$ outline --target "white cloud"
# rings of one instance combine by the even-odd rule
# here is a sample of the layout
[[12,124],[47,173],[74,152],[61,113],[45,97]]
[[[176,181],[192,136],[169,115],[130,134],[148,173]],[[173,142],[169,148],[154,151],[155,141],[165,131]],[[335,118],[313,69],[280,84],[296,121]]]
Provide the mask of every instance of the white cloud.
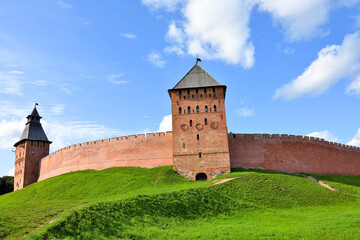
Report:
[[358,0],[339,0],[338,3],[340,6],[352,7],[353,6],[359,3],[360,1]]
[[[279,24],[284,30],[287,39],[292,41],[308,39],[315,36],[323,36],[328,31],[323,31],[322,26],[328,21],[331,0],[290,0],[286,1],[278,0],[222,0],[220,5],[218,0],[192,0],[182,1],[182,5],[176,0],[143,0],[142,3],[154,11],[161,8],[167,11],[180,9],[181,20],[175,21],[173,19],[169,25],[166,37],[170,44],[164,51],[168,53],[174,53],[180,55],[188,54],[194,56],[198,55],[203,58],[211,60],[220,60],[230,64],[240,65],[245,68],[249,68],[253,66],[255,61],[254,56],[254,47],[250,37],[250,29],[249,25],[251,12],[257,6],[259,11],[270,13],[275,23]],[[290,48],[285,54],[290,54],[293,52]]]
[[113,75],[108,75],[107,78],[108,81],[114,84],[119,84],[117,85],[129,83],[127,81],[123,80],[118,80],[118,79],[123,77],[126,74],[111,74]]
[[8,150],[12,149],[14,143],[18,141],[21,135],[23,129],[25,125],[25,119],[19,120],[7,120],[3,119],[0,123],[0,149],[3,149]]
[[356,146],[360,147],[360,128],[359,128],[356,134],[352,139],[352,140],[347,143],[349,145]]
[[333,142],[339,142],[339,139],[327,130],[323,130],[325,131],[315,132],[305,135],[308,136],[319,138],[325,139],[325,140]]
[[239,64],[245,68],[253,67],[254,61],[254,48],[252,43],[249,39],[250,35],[250,28],[248,27],[252,5],[249,1],[227,0],[222,0],[220,5],[217,0],[193,0],[187,2],[181,12],[183,15],[184,21],[177,24],[173,21],[169,26],[166,38],[170,43],[170,47],[166,48],[165,51],[170,52],[174,52],[181,55],[184,53],[194,56],[198,55],[203,58],[208,59],[221,60],[230,64]]
[[242,107],[244,108],[241,108],[237,110],[237,114],[241,117],[249,117],[254,115],[255,113],[254,108]]
[[156,10],[162,8],[166,9],[168,11],[174,11],[180,3],[185,2],[187,1],[185,0],[142,0],[142,4],[146,5],[148,7],[152,10]]
[[20,78],[21,77],[17,76],[23,73],[19,71],[10,71],[6,73],[1,73],[0,71],[0,93],[10,94],[15,95],[22,95],[22,81],[21,83]]
[[60,0],[58,0],[57,3],[60,8],[67,9],[72,9],[73,7],[73,6],[69,4],[64,1]]
[[[343,78],[355,78],[360,69],[359,59],[360,61],[360,35],[358,31],[353,34],[346,35],[342,44],[343,45],[333,45],[323,48],[318,54],[318,58],[299,76],[296,79],[276,90],[274,97],[276,99],[282,99],[289,100],[301,97],[305,95],[314,96],[321,94],[333,85],[339,80]],[[359,85],[356,81],[348,87],[348,91],[357,93]]]
[[155,66],[160,68],[164,68],[166,63],[166,62],[163,58],[161,54],[155,51],[153,51],[149,54],[148,54],[146,58],[144,59],[149,62]]
[[80,23],[83,25],[90,25],[90,21],[88,19],[84,18],[80,18]]
[[137,36],[133,34],[129,33],[119,33],[118,35],[122,37],[124,37],[130,39],[135,39]]
[[7,176],[14,176],[15,168],[12,168],[11,170],[10,168],[7,174]]
[[65,108],[65,105],[63,104],[57,104],[53,106],[50,109],[50,113],[51,113],[55,115],[59,115],[63,113]]
[[168,115],[164,116],[160,124],[159,128],[157,132],[161,132],[172,131],[172,115]]
[[285,1],[281,0],[256,0],[259,4],[259,10],[265,12],[269,12],[275,22],[280,24],[285,31],[287,39],[291,41],[307,39],[324,34],[321,28],[328,20],[330,7],[330,0],[289,0]]

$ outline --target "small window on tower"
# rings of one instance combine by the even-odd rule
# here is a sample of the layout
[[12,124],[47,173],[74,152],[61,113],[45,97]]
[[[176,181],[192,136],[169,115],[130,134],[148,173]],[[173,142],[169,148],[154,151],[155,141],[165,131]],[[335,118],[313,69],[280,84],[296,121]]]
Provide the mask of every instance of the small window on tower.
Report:
[[197,134],[197,140],[199,140],[199,134]]
[[187,97],[189,100],[190,96],[190,90],[188,88],[187,93]]
[[213,98],[217,97],[216,96],[215,92],[215,88],[213,88]]
[[34,151],[30,152],[33,154],[31,155],[34,155]]
[[209,94],[209,98],[211,98],[211,94]]
[[205,108],[205,112],[208,112],[208,106],[206,104]]
[[207,96],[206,87],[204,90],[204,98],[208,97]]
[[182,94],[180,89],[179,94],[179,99],[182,99]]
[[33,141],[31,141],[31,146],[33,146]]
[[188,113],[191,113],[191,109],[189,105],[188,108]]
[[216,112],[217,111],[216,106],[215,104],[213,107],[213,111]]
[[183,148],[186,148],[186,146],[184,142],[183,144]]
[[194,99],[194,95],[192,95],[193,100]]
[[192,120],[190,120],[190,127],[192,127]]
[[203,158],[202,157],[201,151],[198,155],[199,155],[199,158]]
[[204,124],[207,125],[207,119],[205,117]]
[[179,107],[179,114],[182,114],[182,109],[183,108]]
[[196,112],[199,113],[199,106],[196,107]]
[[196,98],[198,98],[198,89],[196,89]]

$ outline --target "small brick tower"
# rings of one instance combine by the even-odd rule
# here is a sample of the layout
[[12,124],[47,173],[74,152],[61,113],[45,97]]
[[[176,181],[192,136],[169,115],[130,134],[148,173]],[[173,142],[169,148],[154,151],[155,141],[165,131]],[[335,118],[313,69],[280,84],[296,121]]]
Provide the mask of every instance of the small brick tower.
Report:
[[197,63],[176,85],[173,89],[168,90],[172,104],[173,151],[173,166],[175,171],[187,178],[193,180],[207,180],[231,171],[229,153],[227,128],[224,102],[225,100],[226,86],[219,83],[202,68]]
[[16,148],[15,163],[14,186],[14,191],[18,190],[31,184],[38,181],[39,173],[39,167],[41,159],[49,154],[49,148],[51,143],[48,139],[44,131],[40,122],[41,117],[38,112],[35,105],[35,106],[31,114],[27,116],[27,122],[24,129],[20,139],[17,143],[13,144]]

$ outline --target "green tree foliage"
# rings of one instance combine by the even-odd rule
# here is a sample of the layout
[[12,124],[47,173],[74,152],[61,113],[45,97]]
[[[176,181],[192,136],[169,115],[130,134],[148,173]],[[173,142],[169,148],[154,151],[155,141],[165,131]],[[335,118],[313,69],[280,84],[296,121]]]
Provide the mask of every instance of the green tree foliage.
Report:
[[0,195],[8,193],[13,191],[14,181],[14,177],[10,176],[2,176],[4,177],[0,177]]

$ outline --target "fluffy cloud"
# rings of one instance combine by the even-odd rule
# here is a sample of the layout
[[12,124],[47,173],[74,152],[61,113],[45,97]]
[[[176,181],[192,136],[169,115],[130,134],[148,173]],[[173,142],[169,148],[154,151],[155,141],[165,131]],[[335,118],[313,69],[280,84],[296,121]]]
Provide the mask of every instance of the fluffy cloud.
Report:
[[356,134],[352,139],[352,140],[347,143],[349,145],[356,146],[360,147],[360,128],[359,128]]
[[69,4],[64,1],[60,0],[58,0],[57,3],[60,8],[67,9],[72,9],[73,8],[72,5]]
[[166,62],[163,58],[161,54],[155,51],[153,51],[149,54],[148,54],[146,58],[144,59],[149,62],[155,66],[160,68],[164,68],[166,63]]
[[166,115],[168,116],[164,116],[161,122],[159,127],[158,132],[161,132],[172,131],[172,115]]
[[312,37],[317,36],[323,33],[321,27],[327,22],[330,8],[330,0],[289,0],[285,1],[281,0],[259,0],[259,10],[264,12],[268,12],[272,17],[276,23],[279,23],[284,30],[286,34],[286,38],[291,41],[298,40],[308,39]]
[[338,142],[339,140],[339,139],[327,130],[324,131],[316,132],[311,133],[306,136],[309,136],[319,138],[325,139],[325,140],[333,142]]
[[187,1],[185,0],[142,0],[142,3],[148,7],[152,10],[156,10],[162,8],[166,9],[168,11],[174,11],[180,3],[185,2]]
[[122,37],[124,37],[130,39],[135,39],[137,36],[133,34],[129,33],[119,33],[118,35]]
[[[360,35],[358,31],[353,34],[346,35],[342,44],[343,45],[333,45],[323,48],[318,54],[318,58],[299,76],[296,79],[276,90],[274,98],[279,99],[279,98],[289,100],[301,97],[305,95],[315,96],[321,94],[342,78],[351,78],[355,79],[359,73],[360,67],[359,63],[360,57]],[[358,93],[359,91],[359,80],[355,80],[348,88],[348,91]]]
[[254,109],[255,108],[242,107],[244,108],[241,108],[237,110],[237,114],[241,117],[248,117],[253,116],[255,112]]
[[360,1],[358,0],[339,0],[338,3],[340,6],[352,7],[353,6],[359,3]]
[[186,53],[193,56],[199,55],[203,58],[221,60],[230,64],[239,64],[245,68],[253,67],[254,61],[254,48],[252,43],[249,39],[250,35],[250,28],[248,27],[252,5],[249,1],[227,0],[223,0],[219,5],[217,0],[193,0],[187,2],[182,11],[184,20],[176,25],[174,21],[170,24],[166,37],[172,45],[165,50],[171,50],[179,54]]
[[250,29],[249,25],[251,13],[255,6],[260,11],[265,12],[270,14],[276,23],[283,28],[287,39],[291,41],[308,39],[315,36],[323,35],[322,26],[327,22],[330,8],[330,0],[302,0],[304,1],[292,0],[285,1],[279,0],[222,0],[220,5],[218,0],[189,0],[181,2],[177,0],[142,0],[143,4],[153,10],[162,9],[174,11],[179,8],[182,19],[177,21],[172,21],[169,25],[166,37],[170,44],[164,51],[168,53],[175,53],[179,55],[187,54],[194,56],[199,55],[204,58],[209,59],[220,60],[230,64],[240,65],[245,68],[251,68],[254,64],[254,47],[250,37]]
[[20,137],[25,124],[25,119],[23,120],[7,120],[3,119],[0,123],[0,149],[4,149],[8,150],[12,149],[14,143],[18,141]]
[[22,83],[20,80],[22,72],[18,71],[8,71],[10,72],[0,73],[0,93],[10,94],[15,95],[22,95]]

